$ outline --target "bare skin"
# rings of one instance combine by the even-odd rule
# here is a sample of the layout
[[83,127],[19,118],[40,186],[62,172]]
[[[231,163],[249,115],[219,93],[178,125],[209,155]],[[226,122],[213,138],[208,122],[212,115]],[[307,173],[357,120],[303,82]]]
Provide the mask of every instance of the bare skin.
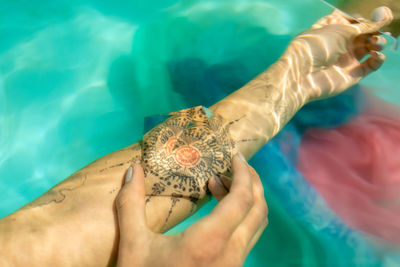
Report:
[[[119,267],[135,266],[140,267],[177,266],[225,266],[230,267],[241,266],[252,248],[260,237],[268,222],[267,216],[268,210],[261,181],[256,172],[239,156],[235,156],[232,161],[233,180],[221,176],[220,184],[216,181],[215,177],[211,178],[208,187],[219,202],[213,211],[207,216],[188,228],[184,232],[174,235],[165,235],[152,232],[147,226],[145,211],[145,201],[144,174],[139,164],[135,166],[133,173],[128,169],[127,176],[132,178],[126,182],[117,199],[117,207],[121,238],[119,246],[118,263]],[[207,244],[207,246],[199,246],[199,244]]]
[[399,37],[400,33],[400,2],[397,0],[365,0],[361,1],[357,0],[348,0],[346,1],[341,1],[338,7],[344,10],[344,11],[357,17],[361,16],[365,18],[368,18],[372,11],[376,8],[383,5],[389,7],[392,11],[394,19],[390,25],[382,29],[385,31],[391,32],[393,36]]
[[[172,227],[192,214],[208,199],[207,184],[212,175],[229,171],[231,157],[238,152],[249,158],[277,133],[306,102],[337,95],[382,65],[385,56],[375,51],[380,48],[367,38],[389,23],[392,18],[390,11],[385,9],[383,20],[376,22],[366,21],[360,24],[352,24],[337,11],[318,22],[309,30],[295,38],[281,58],[273,65],[239,90],[212,106],[213,117],[208,118],[198,109],[173,114],[171,118],[145,135],[142,141],[105,156],[78,171],[34,201],[0,221],[0,265],[33,266],[106,266],[115,262],[119,237],[115,200],[123,182],[121,178],[132,163],[142,164],[145,174],[147,224],[154,232],[162,232]],[[369,54],[369,58],[363,62],[358,61]]]

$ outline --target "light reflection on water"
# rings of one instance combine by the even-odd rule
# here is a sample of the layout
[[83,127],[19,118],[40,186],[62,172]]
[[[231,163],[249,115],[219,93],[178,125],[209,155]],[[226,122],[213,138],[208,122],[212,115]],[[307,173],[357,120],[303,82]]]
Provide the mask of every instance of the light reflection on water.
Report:
[[[0,118],[0,217],[6,215],[35,198],[70,174],[98,157],[132,143],[142,137],[143,117],[197,105],[209,105],[241,86],[277,59],[291,37],[308,27],[314,21],[330,11],[316,0],[298,1],[293,0],[283,1],[175,1],[121,1],[117,5],[111,1],[79,1],[58,3],[44,0],[40,5],[24,1],[0,2]],[[349,266],[348,262],[353,258],[367,266],[375,266],[377,262],[362,238],[340,225],[336,217],[304,182],[291,180],[295,173],[266,167],[262,159],[271,158],[283,169],[289,169],[290,162],[277,152],[276,144],[272,144],[260,153],[253,162],[263,177],[270,209],[270,226],[248,260],[248,266],[271,264],[276,267],[291,264],[309,265],[327,263],[333,266]],[[393,85],[400,82],[398,72],[399,54],[389,55],[385,69],[367,79],[364,83],[379,88],[379,96],[400,104],[400,95]],[[267,177],[281,174],[280,187],[267,182]],[[304,210],[303,219],[296,221],[288,210]],[[207,213],[215,201],[185,223],[190,223]],[[339,252],[344,256],[340,259],[336,258]],[[285,195],[284,190],[293,193]],[[266,173],[272,169],[276,173]]]
[[[110,61],[114,60],[122,53],[129,53],[132,43],[132,38],[137,26],[113,19],[89,8],[81,8],[75,16],[43,28],[33,33],[27,38],[18,42],[0,54],[2,109],[1,115],[2,127],[1,143],[7,144],[2,147],[0,161],[3,192],[9,192],[15,196],[21,190],[20,202],[16,203],[13,198],[6,195],[1,207],[2,216],[35,197],[75,170],[77,166],[70,166],[74,161],[81,166],[87,163],[91,148],[85,147],[86,139],[96,134],[75,124],[74,117],[89,118],[119,111],[108,90],[106,80]],[[97,50],[101,43],[101,51]]]

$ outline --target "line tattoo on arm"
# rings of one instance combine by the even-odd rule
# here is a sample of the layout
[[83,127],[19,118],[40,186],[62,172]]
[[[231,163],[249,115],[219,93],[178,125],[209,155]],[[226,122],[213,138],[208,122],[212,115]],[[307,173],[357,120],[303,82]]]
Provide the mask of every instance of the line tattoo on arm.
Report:
[[224,122],[221,116],[215,115],[209,118],[202,106],[191,108],[171,113],[169,118],[149,131],[143,138],[142,145],[142,163],[146,178],[146,203],[150,202],[152,197],[161,196],[169,196],[171,200],[171,205],[165,222],[166,224],[177,202],[184,198],[192,202],[191,213],[195,211],[196,204],[210,193],[207,186],[209,180],[213,175],[220,174],[230,171],[231,159],[235,150],[235,143],[253,141],[251,140],[243,140],[233,141],[229,134],[229,127],[241,119],[230,122]]

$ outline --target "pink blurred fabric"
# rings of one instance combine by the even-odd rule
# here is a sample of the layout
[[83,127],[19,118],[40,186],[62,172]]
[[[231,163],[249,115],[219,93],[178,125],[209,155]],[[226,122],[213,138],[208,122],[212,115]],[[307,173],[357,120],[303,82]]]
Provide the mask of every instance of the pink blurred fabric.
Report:
[[346,125],[333,129],[311,129],[307,131],[303,138],[300,146],[299,155],[298,169],[320,193],[329,205],[345,223],[352,227],[385,239],[396,244],[400,244],[400,116],[391,112],[389,116],[369,112],[365,112]]

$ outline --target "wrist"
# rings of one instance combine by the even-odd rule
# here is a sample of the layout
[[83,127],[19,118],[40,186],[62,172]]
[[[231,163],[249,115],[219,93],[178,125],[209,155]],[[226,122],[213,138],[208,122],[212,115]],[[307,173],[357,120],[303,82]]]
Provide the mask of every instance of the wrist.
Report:
[[304,84],[304,80],[307,75],[308,74],[304,71],[305,67],[299,66],[299,59],[295,56],[284,54],[281,58],[265,71],[264,75],[268,76],[268,79],[273,81],[277,88],[281,88],[282,98],[286,98],[288,97],[292,99],[291,104],[295,106],[299,109],[310,101],[312,95]]

